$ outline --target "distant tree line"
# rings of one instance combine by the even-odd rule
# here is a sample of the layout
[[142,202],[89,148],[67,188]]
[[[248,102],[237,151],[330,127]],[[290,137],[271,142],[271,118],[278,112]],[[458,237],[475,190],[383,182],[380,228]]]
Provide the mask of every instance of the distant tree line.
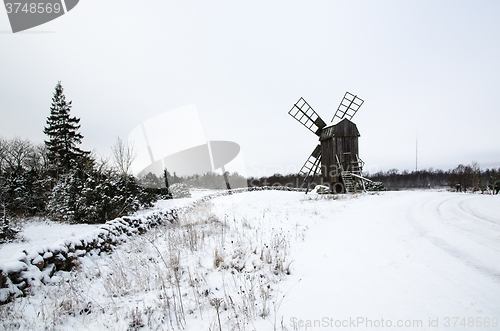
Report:
[[[200,174],[187,176],[178,177],[174,171],[173,176],[167,171],[167,182],[171,185],[178,183],[182,183],[191,188],[211,189],[215,190],[226,189],[226,182],[223,174],[212,172],[208,172],[204,174]],[[142,186],[154,188],[159,188],[165,186],[165,175],[158,176],[151,172],[139,176],[139,182]],[[226,175],[231,188],[241,188],[247,186],[247,179],[243,176],[235,172],[232,173],[226,172]]]
[[[476,162],[470,165],[460,165],[451,170],[444,171],[439,169],[435,170],[433,169],[414,171],[409,172],[407,170],[400,172],[396,169],[391,169],[385,172],[381,171],[374,174],[365,174],[365,177],[375,182],[382,182],[387,190],[417,189],[436,188],[449,188],[452,190],[463,192],[470,192],[477,191],[498,193],[500,189],[500,168],[496,169],[488,169],[482,170]],[[294,187],[306,187],[307,183],[304,183],[304,177],[297,174],[289,174],[285,175],[275,174],[270,176],[254,177],[248,178],[247,182],[248,186],[274,186],[276,185]],[[313,187],[317,184],[322,184],[320,177],[310,186]]]
[[451,171],[445,171],[438,169],[436,170],[432,169],[427,170],[409,171],[405,170],[401,172],[396,169],[391,169],[385,172],[381,171],[374,174],[370,174],[366,176],[367,178],[373,180],[371,181],[383,182],[385,187],[389,190],[411,189],[422,188],[432,188],[447,187],[449,184],[449,179]]
[[[201,175],[187,176],[183,178],[184,183],[189,186],[194,187],[210,189],[226,189],[226,184],[225,179],[223,174],[212,172]],[[230,173],[226,171],[226,176],[230,185],[231,189],[246,187],[247,179],[236,172]]]
[[470,192],[479,191],[484,192],[488,191],[497,193],[500,188],[500,168],[496,169],[488,169],[482,170],[476,162],[469,165],[459,165],[455,168],[447,171],[429,169],[409,172],[407,171],[400,172],[396,169],[391,169],[386,172],[378,172],[372,175],[367,176],[370,180],[383,182],[387,189],[392,190],[424,188],[437,188],[448,187],[452,190],[463,192]]
[[[277,173],[269,176],[253,177],[249,177],[247,180],[247,185],[250,187],[273,186],[285,186],[294,188],[305,187],[304,177],[297,174],[288,174],[284,175]],[[316,183],[321,184],[319,181]]]

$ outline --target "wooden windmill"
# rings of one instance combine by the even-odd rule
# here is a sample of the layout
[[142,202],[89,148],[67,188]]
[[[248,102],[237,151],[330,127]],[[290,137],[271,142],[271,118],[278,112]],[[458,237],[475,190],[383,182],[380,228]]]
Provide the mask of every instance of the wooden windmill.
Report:
[[363,181],[370,181],[362,177],[362,170],[364,163],[359,157],[358,144],[359,131],[356,126],[351,120],[365,101],[350,93],[346,92],[339,106],[332,119],[332,123],[337,120],[336,124],[328,126],[306,101],[301,97],[288,113],[308,129],[319,137],[320,144],[317,145],[299,172],[299,176],[303,176],[306,184],[308,184],[315,180],[316,176],[322,174],[322,184],[329,185],[331,193],[349,193],[356,192],[358,182],[363,187]]

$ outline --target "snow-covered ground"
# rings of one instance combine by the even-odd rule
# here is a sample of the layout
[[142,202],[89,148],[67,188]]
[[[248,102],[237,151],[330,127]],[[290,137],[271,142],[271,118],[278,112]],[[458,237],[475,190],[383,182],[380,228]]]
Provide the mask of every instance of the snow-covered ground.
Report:
[[14,259],[25,250],[29,252],[38,246],[55,243],[56,241],[92,232],[99,225],[77,224],[69,224],[54,222],[47,220],[35,218],[26,221],[22,226],[22,228],[18,235],[20,239],[13,243],[0,245],[0,262],[9,259]]
[[[124,244],[110,255],[83,257],[80,269],[71,273],[61,273],[61,283],[36,289],[33,296],[18,299],[0,308],[5,327],[40,329],[48,328],[61,329],[177,329],[181,326],[188,330],[331,330],[339,328],[379,329],[384,328],[434,330],[469,329],[494,330],[500,328],[500,196],[418,191],[388,192],[355,196],[322,196],[280,191],[261,191],[244,193],[217,198],[184,216],[179,227],[159,229]],[[157,203],[158,209],[185,203],[193,199]],[[174,305],[180,313],[172,313]]]

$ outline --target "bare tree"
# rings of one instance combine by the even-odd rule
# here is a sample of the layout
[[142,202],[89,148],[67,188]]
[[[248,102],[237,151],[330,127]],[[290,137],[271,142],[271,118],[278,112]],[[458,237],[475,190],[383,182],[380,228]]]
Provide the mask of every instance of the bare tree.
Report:
[[131,166],[136,157],[136,153],[135,153],[133,145],[127,145],[122,141],[120,137],[117,137],[116,143],[112,148],[114,162],[117,169],[121,174],[128,174]]
[[0,138],[0,174],[4,172],[12,172],[24,170],[28,171],[33,170],[39,172],[46,171],[48,162],[47,157],[47,150],[44,144],[35,144],[28,140],[17,137],[10,139]]
[[454,188],[458,191],[462,191],[467,192],[467,190],[474,190],[479,184],[481,174],[481,170],[479,165],[477,162],[473,161],[471,165],[465,165],[461,164],[451,171],[449,178],[450,187]]
[[34,160],[35,162],[38,156],[34,146],[29,140],[25,140],[18,137],[8,140],[2,140],[0,149],[2,168],[3,171],[17,171],[28,168],[33,165]]
[[32,169],[34,169],[40,172],[45,172],[49,170],[50,160],[49,162],[48,155],[48,148],[47,150],[45,143],[35,144],[34,149],[35,153],[31,160],[32,164]]

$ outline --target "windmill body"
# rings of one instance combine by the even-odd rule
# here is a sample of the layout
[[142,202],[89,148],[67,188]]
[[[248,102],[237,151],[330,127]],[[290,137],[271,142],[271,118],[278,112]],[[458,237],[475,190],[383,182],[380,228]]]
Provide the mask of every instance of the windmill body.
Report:
[[332,187],[336,183],[342,183],[340,171],[338,163],[341,163],[343,169],[347,171],[352,170],[352,162],[356,160],[356,155],[359,155],[358,138],[360,135],[356,125],[347,119],[343,119],[342,121],[335,125],[323,128],[320,138],[321,153],[322,157],[321,162],[321,172],[324,183],[331,183]]
[[317,175],[321,175],[321,184],[329,186],[332,193],[355,192],[359,184],[363,185],[363,180],[367,181],[362,175],[363,162],[359,157],[358,137],[360,137],[357,127],[351,120],[364,101],[347,91],[332,120],[341,119],[338,123],[328,126],[302,97],[288,113],[313,133],[319,137],[320,144],[316,146],[309,158],[299,172],[299,175],[304,177],[304,181],[309,184],[315,180]]

